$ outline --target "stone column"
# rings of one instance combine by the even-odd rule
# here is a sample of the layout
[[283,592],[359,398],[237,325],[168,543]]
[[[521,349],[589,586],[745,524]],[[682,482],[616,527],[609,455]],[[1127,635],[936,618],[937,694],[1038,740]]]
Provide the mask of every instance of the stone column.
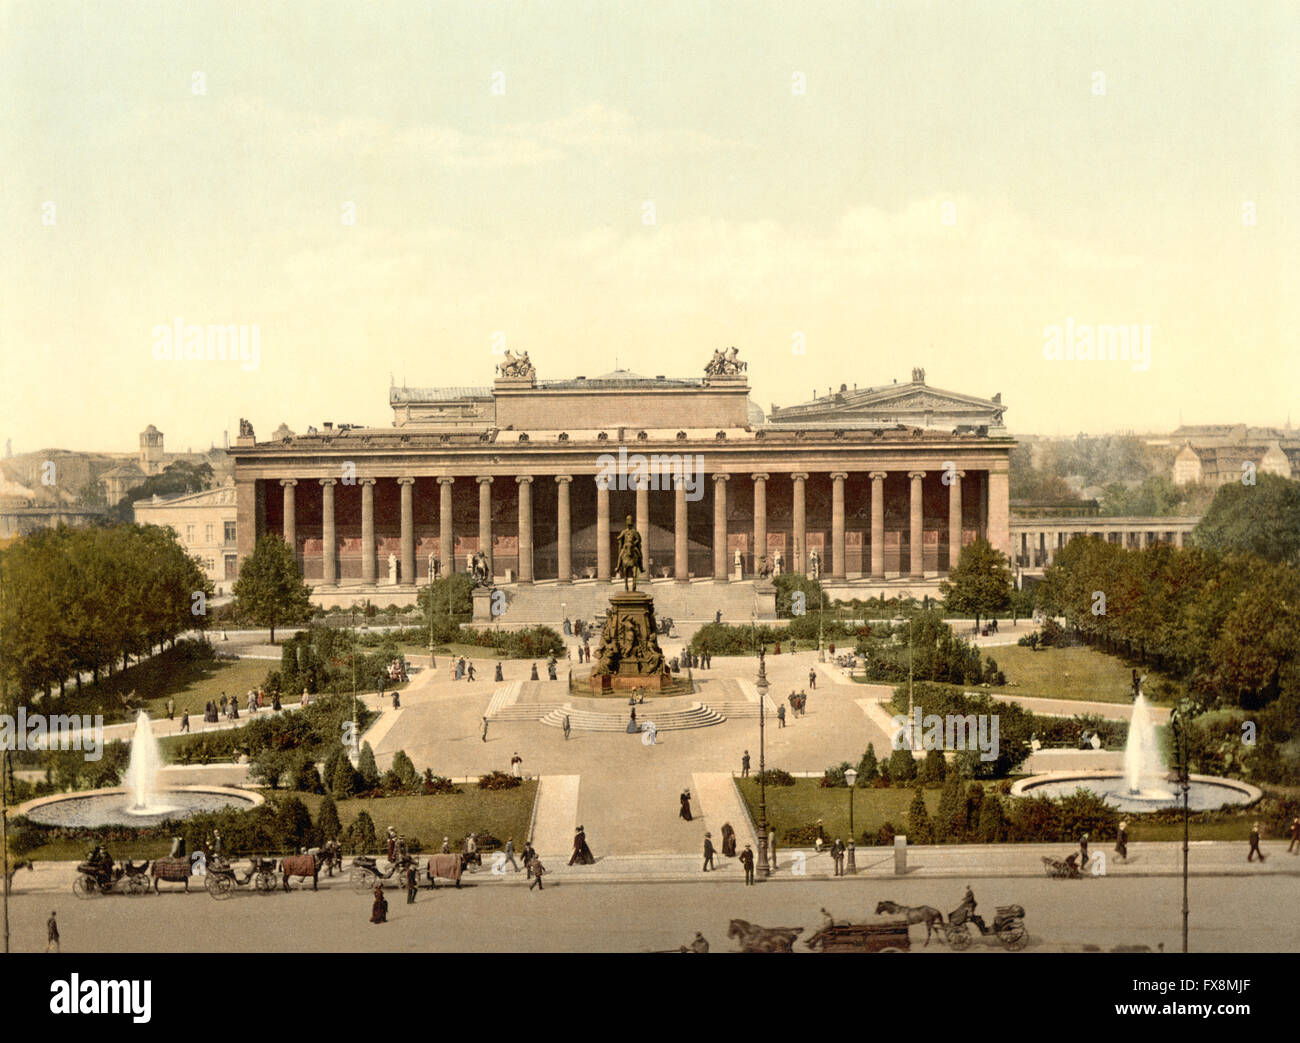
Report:
[[374,519],[374,496],[375,478],[362,478],[357,481],[361,488],[362,506],[362,584],[374,585],[376,578],[376,553]]
[[296,487],[298,483],[296,479],[284,479],[279,482],[282,487],[283,505],[283,536],[296,562]]
[[990,472],[988,500],[989,508],[989,541],[995,549],[1006,555],[1010,554],[1009,474],[1005,472]]
[[847,472],[833,472],[830,476],[832,480],[832,547],[831,578],[837,580],[846,580],[847,574],[845,523],[845,482],[847,478]]
[[335,519],[335,479],[319,479],[322,490],[322,582],[326,585],[337,585],[338,578],[337,567],[337,543]]
[[791,473],[793,484],[793,558],[793,572],[804,574],[807,570],[806,543],[806,518],[805,483],[809,474],[802,472]]
[[571,475],[559,475],[554,478],[557,483],[557,525],[558,583],[567,584],[572,582],[571,530],[570,507],[570,491]]
[[610,512],[610,499],[607,479],[597,478],[597,581],[608,583],[611,579]]
[[455,479],[446,476],[437,478],[440,489],[439,555],[442,575],[444,577],[456,571],[452,503],[452,485]]
[[871,547],[870,551],[871,569],[871,579],[884,580],[884,483],[887,472],[874,471],[869,474],[872,483],[871,500]]
[[688,536],[688,510],[685,479],[677,476],[674,480],[675,497],[674,538],[674,577],[677,583],[689,583]]
[[756,473],[752,475],[753,485],[754,519],[753,517],[754,534],[753,567],[756,575],[761,565],[761,559],[767,552],[766,482],[770,476],[766,473]]
[[488,566],[488,578],[495,577],[493,553],[493,541],[491,507],[491,486],[493,481],[493,477],[479,477],[479,511],[478,526],[480,550],[486,555]]
[[400,578],[402,585],[412,585],[416,582],[413,493],[414,477],[401,477],[397,479],[400,490]]
[[909,571],[911,579],[923,579],[923,485],[924,471],[908,471],[911,480],[910,497],[910,567]]
[[714,526],[713,539],[714,577],[715,581],[727,581],[729,577],[729,564],[727,558],[727,483],[730,477],[729,473],[714,474]]
[[518,583],[533,583],[533,543],[531,486],[533,480],[532,476],[518,476],[516,480],[518,487],[518,523],[519,569]]
[[649,518],[648,479],[640,478],[635,493],[635,526],[642,536],[642,544],[643,564],[649,567],[650,555],[650,522]]
[[949,536],[948,569],[949,573],[956,568],[960,556],[962,535],[962,491],[961,482],[965,472],[957,471],[952,474],[952,483],[949,487]]

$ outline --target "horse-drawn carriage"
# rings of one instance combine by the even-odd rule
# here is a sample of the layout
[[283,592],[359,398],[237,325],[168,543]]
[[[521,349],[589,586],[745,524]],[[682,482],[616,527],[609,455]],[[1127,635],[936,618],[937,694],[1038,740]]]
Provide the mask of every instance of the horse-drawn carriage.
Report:
[[1079,854],[1075,852],[1070,854],[1065,860],[1054,859],[1047,856],[1041,856],[1047,875],[1052,878],[1078,879],[1083,875],[1078,864]]
[[369,855],[355,855],[352,862],[350,880],[353,890],[360,894],[372,892],[376,886],[381,886],[383,882],[391,879],[398,873],[397,880],[404,883],[406,870],[411,866],[417,864],[416,859],[408,855],[389,863],[388,871],[380,871],[376,857]]
[[138,896],[149,893],[149,883],[147,873],[150,863],[146,860],[137,865],[130,861],[114,864],[107,852],[97,848],[87,860],[77,865],[77,875],[72,884],[73,893],[79,898],[86,899],[94,896],[112,894],[120,882],[125,882],[125,893]]
[[243,878],[239,878],[234,866],[226,859],[219,856],[205,866],[205,887],[215,899],[223,900],[229,897],[238,886],[252,884],[254,890],[263,894],[271,893],[277,888],[276,867],[276,858],[251,856],[249,867]]
[[998,906],[992,927],[986,925],[982,918],[968,911],[968,906],[964,903],[951,913],[945,928],[946,939],[952,948],[959,951],[967,949],[974,939],[968,924],[974,923],[982,937],[993,936],[1009,951],[1018,951],[1024,949],[1028,943],[1028,933],[1023,921],[1024,909],[1019,905]]

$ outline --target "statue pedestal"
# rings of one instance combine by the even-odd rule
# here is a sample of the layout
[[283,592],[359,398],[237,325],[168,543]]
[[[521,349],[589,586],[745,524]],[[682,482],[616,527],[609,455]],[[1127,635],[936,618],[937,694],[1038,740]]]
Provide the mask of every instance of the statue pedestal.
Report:
[[596,667],[588,681],[591,691],[602,691],[643,689],[653,692],[661,691],[672,682],[662,654],[658,647],[652,597],[644,592],[619,591],[611,596],[607,619],[611,621],[602,631],[602,640],[596,654]]
[[476,587],[472,592],[473,613],[472,618],[474,622],[491,622],[493,617],[491,612],[492,588],[486,587]]
[[776,619],[776,587],[770,580],[755,580],[754,588],[757,616],[761,619]]

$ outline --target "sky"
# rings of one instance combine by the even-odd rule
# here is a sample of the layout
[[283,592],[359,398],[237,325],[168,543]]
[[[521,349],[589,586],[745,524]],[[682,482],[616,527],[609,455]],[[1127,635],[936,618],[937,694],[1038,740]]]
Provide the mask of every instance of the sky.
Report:
[[[1300,62],[1300,7],[1288,1],[1223,2],[665,2],[63,3],[0,5],[0,435],[19,453],[46,447],[131,452],[149,422],[165,432],[168,450],[208,447],[247,416],[263,438],[283,421],[296,431],[326,421],[389,425],[389,380],[414,386],[489,385],[500,347],[528,351],[542,380],[626,368],[649,375],[700,376],[715,347],[737,346],[759,406],[795,404],[839,384],[884,385],[922,365],[932,386],[1003,400],[1012,434],[1167,430],[1182,422],[1300,423]],[[176,324],[244,327],[259,345],[255,361],[168,359],[167,332]],[[1052,356],[1053,330],[1136,326],[1150,356],[1102,361]]]

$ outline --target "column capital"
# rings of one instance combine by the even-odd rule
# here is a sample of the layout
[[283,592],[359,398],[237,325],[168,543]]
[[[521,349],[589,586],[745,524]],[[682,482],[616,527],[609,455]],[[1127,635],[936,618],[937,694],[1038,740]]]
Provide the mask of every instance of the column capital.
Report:
[[571,483],[573,479],[573,475],[556,475],[554,479],[558,483]]
[[[946,472],[946,473],[950,474],[957,479],[961,479],[966,476],[966,472],[962,470],[954,470],[956,471]],[[954,482],[949,482],[950,487],[957,484]]]
[[768,473],[759,472],[761,473],[753,473],[751,476],[754,481],[767,481],[770,477]]
[[440,476],[435,479],[441,485],[450,485],[454,483],[455,479],[454,477],[444,476]]
[[396,480],[399,485],[405,486],[414,484],[416,478],[410,477],[398,477]]
[[494,479],[492,476],[481,476],[476,478],[476,481],[481,485],[489,485],[493,483]]
[[848,476],[848,472],[843,471],[830,472],[830,478],[834,480],[846,480]]
[[371,477],[365,477],[357,479],[357,484],[363,486],[374,486],[376,483],[376,479]]
[[716,473],[712,476],[715,482],[725,482],[731,480],[731,475],[728,473]]
[[610,477],[603,475],[596,475],[594,479],[596,487],[599,492],[608,492],[609,490]]
[[292,487],[298,485],[298,480],[293,478],[283,479],[279,480],[279,484],[283,487]]
[[869,471],[869,476],[872,481],[882,481],[886,479],[888,472],[882,471]]
[[908,477],[911,479],[922,479],[926,476],[926,472],[922,470],[912,470],[908,472]]
[[790,474],[791,479],[795,481],[800,481],[807,480],[810,475],[806,472],[795,472]]
[[324,487],[327,486],[333,486],[338,483],[338,479],[328,478],[323,478],[318,480],[320,485]]
[[532,483],[534,479],[533,476],[527,475],[522,476],[516,476],[515,481],[520,484],[528,484]]

